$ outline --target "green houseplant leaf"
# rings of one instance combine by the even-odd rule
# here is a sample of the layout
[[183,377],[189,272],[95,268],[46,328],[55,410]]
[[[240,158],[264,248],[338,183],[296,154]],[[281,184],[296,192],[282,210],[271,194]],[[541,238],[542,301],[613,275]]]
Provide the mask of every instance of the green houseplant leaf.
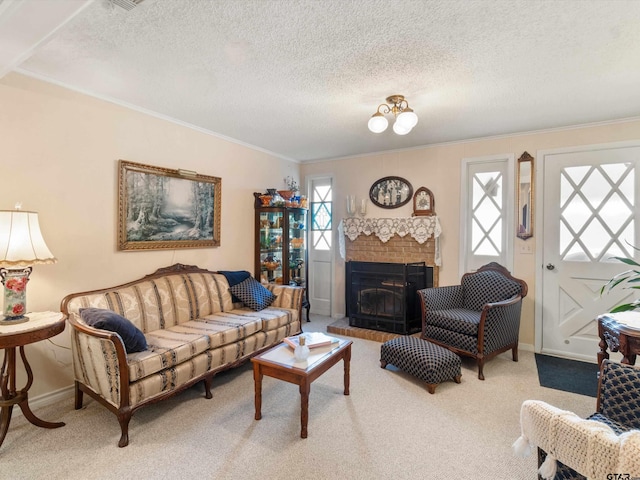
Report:
[[[627,265],[639,268],[633,268],[617,274],[613,277],[601,288],[600,293],[602,295],[609,292],[615,288],[632,289],[640,289],[640,263],[631,258],[625,257],[611,257]],[[612,309],[611,313],[621,312],[634,310],[640,308],[640,299],[637,299],[632,302],[619,305]],[[640,249],[631,245],[632,249],[639,251]]]

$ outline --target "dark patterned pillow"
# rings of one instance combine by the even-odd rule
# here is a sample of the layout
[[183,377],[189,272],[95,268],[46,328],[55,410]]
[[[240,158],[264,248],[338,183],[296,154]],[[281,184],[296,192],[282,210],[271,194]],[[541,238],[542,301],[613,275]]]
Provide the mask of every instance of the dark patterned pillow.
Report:
[[[234,286],[240,283],[250,277],[252,275],[247,271],[219,271],[219,273],[225,276],[230,287]],[[234,303],[242,301],[232,294],[232,300]]]
[[262,310],[272,304],[276,297],[276,296],[253,277],[250,277],[245,280],[229,288],[230,292],[237,297],[248,307],[256,311]]
[[127,353],[141,352],[147,349],[147,343],[143,333],[132,322],[125,318],[110,310],[95,308],[82,308],[78,310],[81,317],[88,325],[97,328],[114,332],[118,334],[122,339]]

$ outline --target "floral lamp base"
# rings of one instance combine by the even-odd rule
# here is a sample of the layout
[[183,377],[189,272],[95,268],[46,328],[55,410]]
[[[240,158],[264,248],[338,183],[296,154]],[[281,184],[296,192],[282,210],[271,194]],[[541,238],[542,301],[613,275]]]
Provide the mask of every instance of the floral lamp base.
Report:
[[0,325],[22,323],[30,319],[25,315],[26,311],[26,287],[33,267],[28,267],[23,269],[10,269],[0,268],[0,275],[1,281],[4,286],[4,318],[0,319]]

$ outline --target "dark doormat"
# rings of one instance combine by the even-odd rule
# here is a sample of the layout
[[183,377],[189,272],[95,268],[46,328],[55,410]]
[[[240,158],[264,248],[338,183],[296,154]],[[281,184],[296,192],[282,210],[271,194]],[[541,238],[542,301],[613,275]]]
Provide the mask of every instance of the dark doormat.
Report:
[[535,356],[540,385],[546,387],[593,397],[597,397],[597,392],[598,380],[597,376],[599,369],[598,364],[572,360],[536,353]]

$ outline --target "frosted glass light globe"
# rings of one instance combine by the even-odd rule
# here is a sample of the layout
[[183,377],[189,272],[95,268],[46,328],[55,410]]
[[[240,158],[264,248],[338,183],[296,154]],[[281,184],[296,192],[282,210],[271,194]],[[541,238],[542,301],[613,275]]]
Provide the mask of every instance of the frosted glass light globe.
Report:
[[398,135],[404,135],[408,134],[411,130],[411,128],[408,128],[400,123],[400,122],[396,121],[393,126],[393,131]]
[[404,127],[410,130],[418,123],[418,118],[416,114],[410,109],[406,109],[406,110],[399,114],[396,120],[396,124],[399,123]]
[[376,133],[380,133],[386,130],[388,124],[388,120],[380,113],[375,113],[370,119],[368,123],[368,127],[371,132]]

